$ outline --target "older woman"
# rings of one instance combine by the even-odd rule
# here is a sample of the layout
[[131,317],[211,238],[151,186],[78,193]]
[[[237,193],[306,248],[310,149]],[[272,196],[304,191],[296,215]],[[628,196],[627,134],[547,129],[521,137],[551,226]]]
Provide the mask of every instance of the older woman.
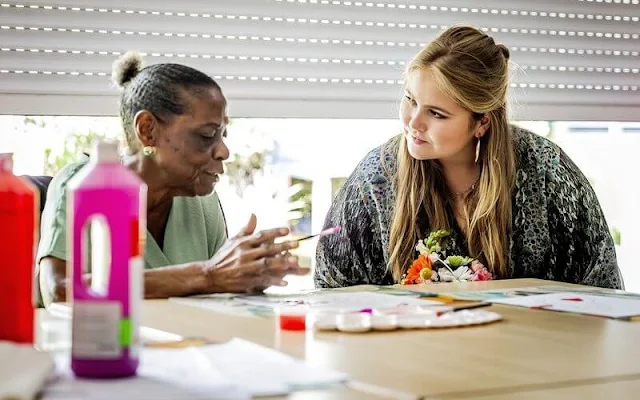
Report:
[[[227,239],[224,219],[214,187],[223,171],[223,161],[229,157],[229,151],[224,142],[228,120],[225,97],[217,83],[204,73],[180,64],[157,64],[142,69],[142,58],[137,53],[128,53],[114,64],[113,80],[122,90],[120,113],[123,128],[131,155],[123,160],[124,164],[138,175],[148,185],[147,216],[147,236],[145,256],[145,297],[153,298],[222,292],[245,292],[260,291],[272,285],[285,285],[284,276],[288,274],[306,274],[309,270],[299,267],[297,258],[288,254],[288,250],[297,247],[297,242],[274,243],[275,239],[288,235],[288,228],[279,228],[255,233],[256,219],[253,215],[244,229],[231,239]],[[69,180],[85,165],[86,161],[67,166],[52,180],[42,218],[40,243],[37,255],[40,290],[44,304],[65,299],[66,269],[66,187]]]

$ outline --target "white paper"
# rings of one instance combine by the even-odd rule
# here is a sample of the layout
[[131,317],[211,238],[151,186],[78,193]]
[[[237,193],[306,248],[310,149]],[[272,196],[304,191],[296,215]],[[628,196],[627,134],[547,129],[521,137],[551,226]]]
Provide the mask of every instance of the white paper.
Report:
[[310,366],[303,362],[278,351],[241,339],[236,338],[225,344],[205,346],[200,348],[214,367],[221,372],[231,381],[240,384],[254,396],[266,396],[283,395],[298,390],[324,388],[334,384],[346,382],[349,376],[344,373]]
[[75,378],[70,370],[68,353],[61,354],[55,359],[59,373],[57,380],[48,385],[44,393],[43,400],[67,400],[71,399],[96,400],[140,398],[140,393],[144,393],[145,398],[167,400],[198,399],[247,399],[253,396],[269,396],[284,395],[299,390],[325,388],[331,385],[345,382],[349,377],[344,373],[312,367],[299,360],[272,349],[244,340],[236,338],[226,343],[184,348],[144,348],[141,355],[141,364],[136,377],[112,380],[92,380]]
[[12,342],[0,341],[0,374],[0,399],[32,400],[41,389],[47,380],[54,371],[54,362],[52,358],[48,353],[38,351],[26,344],[17,344]]
[[542,308],[550,310],[569,312],[613,318],[625,318],[640,315],[640,300],[608,297],[572,292],[556,293],[509,298],[488,300],[493,303],[526,307],[533,308]]
[[588,286],[576,287],[570,287],[558,285],[546,285],[544,286],[521,289],[524,290],[535,289],[542,293],[566,292],[591,294],[603,297],[610,297],[640,300],[640,293],[635,293],[622,290]]
[[173,400],[193,399],[197,400],[228,399],[240,400],[249,399],[250,395],[235,384],[227,380],[219,373],[213,369],[202,355],[193,348],[175,349],[153,349],[143,348],[137,377],[104,380],[96,379],[80,379],[75,377],[70,368],[70,356],[67,352],[56,355],[57,378],[45,388],[42,400],[107,400],[116,399],[120,400],[141,398],[142,394],[148,399]]
[[345,293],[325,292],[320,292],[297,297],[293,297],[289,296],[282,298],[271,296],[242,296],[238,298],[240,301],[250,304],[271,307],[275,308],[280,307],[302,307],[314,310],[351,311],[365,309],[386,309],[407,306],[440,306],[444,303],[430,300],[419,299],[418,296],[414,297],[367,292],[349,292]]

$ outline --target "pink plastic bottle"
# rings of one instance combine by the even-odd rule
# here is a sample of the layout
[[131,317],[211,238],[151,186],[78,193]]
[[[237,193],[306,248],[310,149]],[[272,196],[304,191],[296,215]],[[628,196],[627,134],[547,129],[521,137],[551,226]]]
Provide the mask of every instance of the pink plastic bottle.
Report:
[[[143,296],[143,256],[146,227],[146,203],[147,187],[140,178],[120,163],[117,143],[98,142],[94,147],[90,162],[79,171],[68,183],[68,243],[69,249],[68,276],[72,277],[71,297],[73,302],[72,341],[71,367],[76,376],[95,378],[115,378],[135,375],[139,362],[139,309]],[[90,287],[82,277],[87,271],[87,259],[95,260],[95,254],[103,254],[103,263],[92,264]],[[103,227],[103,237],[96,236],[96,225]],[[91,230],[90,251],[87,237]]]

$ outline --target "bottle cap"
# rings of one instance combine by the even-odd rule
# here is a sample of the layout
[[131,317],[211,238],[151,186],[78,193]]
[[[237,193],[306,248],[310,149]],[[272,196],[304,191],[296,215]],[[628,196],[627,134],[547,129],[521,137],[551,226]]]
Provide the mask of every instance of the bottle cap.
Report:
[[0,171],[11,172],[13,172],[13,154],[11,153],[0,153]]
[[90,158],[93,162],[102,163],[120,163],[120,158],[118,142],[112,141],[104,141],[100,140],[95,143],[94,144]]

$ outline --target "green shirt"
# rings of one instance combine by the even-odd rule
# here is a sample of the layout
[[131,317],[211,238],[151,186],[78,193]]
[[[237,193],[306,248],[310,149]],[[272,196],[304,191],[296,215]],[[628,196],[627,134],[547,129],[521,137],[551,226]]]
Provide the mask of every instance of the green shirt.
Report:
[[[166,227],[162,249],[148,231],[146,236],[145,259],[145,268],[149,269],[166,266],[206,260],[212,257],[227,239],[225,221],[218,197],[215,193],[209,196],[195,197],[178,197],[174,198]],[[41,218],[41,236],[37,253],[37,262],[48,255],[68,261],[67,246],[67,197],[66,188],[69,181],[87,162],[86,160],[65,167],[54,177],[49,186],[45,206]]]

